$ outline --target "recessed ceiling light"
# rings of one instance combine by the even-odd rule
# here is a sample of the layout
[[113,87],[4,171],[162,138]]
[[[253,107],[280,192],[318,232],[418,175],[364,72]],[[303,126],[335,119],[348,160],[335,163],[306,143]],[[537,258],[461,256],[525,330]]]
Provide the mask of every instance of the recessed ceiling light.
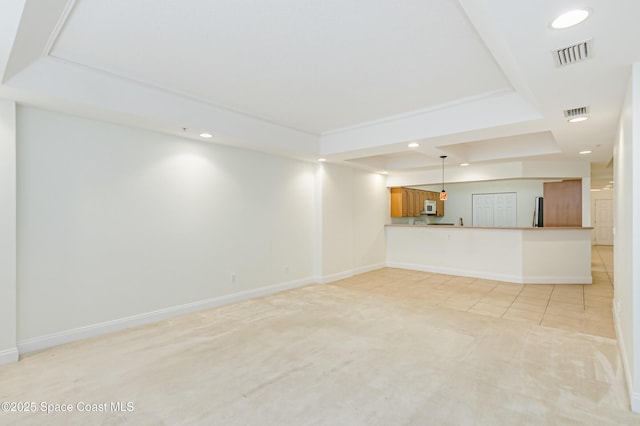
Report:
[[409,148],[416,148],[420,146],[418,143],[414,142],[410,143],[408,145]]
[[322,162],[326,162],[327,161],[326,158],[320,158],[316,161]]
[[212,138],[213,136],[212,134],[205,132],[204,132],[199,135],[199,136],[203,138]]
[[464,167],[466,166],[469,166],[469,163],[462,163],[459,165]]
[[601,190],[599,189],[590,189],[591,192],[598,192]]
[[603,190],[609,190],[612,188],[608,187],[604,187]]
[[577,9],[569,11],[558,16],[551,24],[552,28],[557,29],[562,29],[571,27],[580,23],[584,21],[589,15],[589,10]]
[[580,116],[582,117],[575,117],[568,120],[570,123],[574,123],[581,122],[588,120],[589,117],[585,116]]
[[378,172],[380,173],[379,174],[383,175],[387,175],[390,173],[387,171],[383,170]]
[[614,181],[609,181],[609,184],[614,184]]
[[592,153],[592,151],[590,150],[583,150],[585,151],[581,151],[578,153],[583,155]]

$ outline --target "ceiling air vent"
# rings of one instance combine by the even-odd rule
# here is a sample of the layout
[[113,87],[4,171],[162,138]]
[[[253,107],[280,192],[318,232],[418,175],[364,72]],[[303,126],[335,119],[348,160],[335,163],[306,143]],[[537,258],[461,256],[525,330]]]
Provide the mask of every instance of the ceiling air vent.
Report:
[[556,64],[556,66],[561,67],[584,61],[592,57],[593,54],[592,49],[592,43],[590,39],[564,48],[553,51],[554,60]]
[[587,115],[589,111],[589,107],[577,107],[579,108],[567,109],[569,110],[564,110],[564,116],[569,119],[573,117],[582,116]]

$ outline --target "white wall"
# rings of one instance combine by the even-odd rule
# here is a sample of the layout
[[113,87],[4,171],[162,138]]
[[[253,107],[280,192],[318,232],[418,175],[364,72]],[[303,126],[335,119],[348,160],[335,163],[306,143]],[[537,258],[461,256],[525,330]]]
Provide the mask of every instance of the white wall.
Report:
[[[473,213],[472,208],[472,194],[513,192],[517,192],[517,227],[532,227],[535,202],[535,197],[543,195],[543,180],[535,179],[514,179],[508,180],[485,182],[477,182],[446,184],[445,188],[449,197],[445,202],[445,215],[441,217],[426,217],[429,222],[457,223],[461,217],[465,226],[472,226]],[[442,185],[418,186],[417,188],[438,192],[442,190]]]
[[640,112],[640,64],[635,64],[624,105],[620,122],[618,138],[614,147],[614,197],[615,201],[614,214],[614,273],[615,277],[614,304],[617,334],[631,396],[633,411],[640,412],[640,264],[638,260],[640,253],[640,173],[640,120],[636,117]]
[[387,261],[391,267],[395,267],[455,275],[514,282],[523,282],[522,230],[499,230],[475,228],[457,228],[426,226],[391,226],[386,228],[387,238]]
[[18,355],[16,343],[16,167],[15,102],[0,99],[0,364],[17,361]]
[[384,225],[389,222],[390,202],[390,193],[385,184],[385,178],[377,173],[369,173],[356,169],[352,169],[353,177],[353,203],[354,269],[359,270],[363,268],[371,269],[373,267],[384,266],[386,251],[386,245]]
[[323,242],[323,273],[325,282],[352,275],[359,272],[383,266],[385,261],[385,249],[384,224],[388,221],[390,196],[382,175],[331,164],[323,164],[321,168],[323,199],[322,198]]
[[18,108],[18,338],[21,342],[187,304],[279,284],[311,282],[313,275],[314,165],[255,152],[230,148],[28,108]]

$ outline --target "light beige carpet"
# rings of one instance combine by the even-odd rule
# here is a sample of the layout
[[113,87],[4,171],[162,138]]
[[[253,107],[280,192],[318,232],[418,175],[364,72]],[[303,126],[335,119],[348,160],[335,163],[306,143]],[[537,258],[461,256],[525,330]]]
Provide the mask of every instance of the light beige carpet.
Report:
[[[0,424],[91,424],[174,425],[178,424],[239,425],[640,425],[640,417],[630,412],[617,345],[614,339],[577,333],[422,304],[419,298],[386,297],[381,291],[369,293],[338,285],[313,285],[307,287],[59,347],[24,357],[19,363],[0,367],[0,401],[36,402],[40,409],[35,413],[0,413]],[[41,402],[73,405],[73,412],[46,414],[40,411]],[[78,412],[78,403],[105,404],[106,412]],[[110,402],[132,403],[132,412],[111,412]]]

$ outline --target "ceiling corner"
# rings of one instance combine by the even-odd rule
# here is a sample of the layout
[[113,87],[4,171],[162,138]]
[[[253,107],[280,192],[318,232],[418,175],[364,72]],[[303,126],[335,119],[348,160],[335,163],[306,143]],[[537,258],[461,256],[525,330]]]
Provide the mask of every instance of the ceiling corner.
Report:
[[[20,2],[15,2],[14,13],[19,3],[23,4],[16,31],[4,69],[2,81],[5,82],[9,80],[40,58],[47,55],[65,21],[73,7],[75,0],[48,0],[44,2],[33,0],[28,0]],[[15,12],[10,19],[17,19]]]

